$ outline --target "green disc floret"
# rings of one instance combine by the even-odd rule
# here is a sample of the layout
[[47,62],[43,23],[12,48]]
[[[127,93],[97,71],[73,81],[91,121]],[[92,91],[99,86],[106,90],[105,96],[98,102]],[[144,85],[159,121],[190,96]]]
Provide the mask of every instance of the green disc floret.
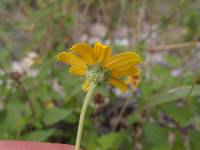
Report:
[[109,70],[102,66],[102,65],[99,61],[99,63],[91,65],[87,65],[86,74],[87,79],[88,79],[91,84],[95,84],[95,85],[99,86],[103,84],[109,80],[111,76],[112,72],[113,71]]

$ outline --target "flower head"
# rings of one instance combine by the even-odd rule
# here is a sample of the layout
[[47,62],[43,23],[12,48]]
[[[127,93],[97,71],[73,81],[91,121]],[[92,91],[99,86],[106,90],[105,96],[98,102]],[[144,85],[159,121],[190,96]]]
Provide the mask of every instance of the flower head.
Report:
[[94,84],[98,86],[107,82],[117,87],[122,91],[126,91],[128,88],[127,84],[123,82],[122,77],[127,76],[132,76],[137,75],[139,71],[136,65],[141,63],[142,62],[140,58],[136,53],[130,52],[126,52],[122,53],[112,56],[112,52],[111,48],[102,44],[98,42],[96,42],[93,48],[89,45],[85,43],[79,43],[73,46],[70,50],[70,52],[62,52],[57,55],[58,59],[59,60],[70,65],[71,65],[69,72],[76,75],[83,75],[87,78],[83,85],[83,89],[87,91],[89,89],[90,85],[90,84]]

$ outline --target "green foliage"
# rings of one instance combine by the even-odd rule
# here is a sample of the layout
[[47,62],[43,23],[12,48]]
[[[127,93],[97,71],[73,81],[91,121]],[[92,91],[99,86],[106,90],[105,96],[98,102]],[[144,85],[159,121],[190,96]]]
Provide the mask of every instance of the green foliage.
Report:
[[[191,86],[187,86],[179,88],[171,89],[168,91],[161,93],[157,95],[155,95],[149,98],[145,104],[148,107],[154,107],[158,105],[160,105],[164,103],[166,103],[179,99],[187,97],[187,95],[191,89],[193,87]],[[190,95],[191,96],[198,96],[198,94],[199,96],[200,86],[195,86]]]
[[119,148],[123,141],[125,137],[123,136],[126,136],[121,133],[112,133],[107,135],[102,135],[98,140],[99,146],[100,144],[101,149],[107,149],[114,150],[118,148]]
[[200,133],[198,132],[193,133],[195,132],[191,132],[189,136],[190,136],[190,140],[192,149],[194,149],[195,150],[200,148],[200,142],[199,144],[198,140],[200,137]]
[[144,138],[145,142],[149,143],[145,145],[144,144],[145,149],[149,149],[156,150],[161,149],[166,150],[164,149],[169,149],[169,147],[167,141],[167,130],[164,128],[162,128],[157,125],[152,123],[153,124],[145,124],[144,127]]
[[[25,140],[53,142],[74,144],[80,111],[85,93],[81,89],[83,78],[74,76],[68,73],[68,66],[57,62],[56,55],[59,51],[67,50],[75,43],[82,40],[93,41],[100,38],[111,44],[114,53],[131,50],[141,54],[144,63],[141,67],[141,84],[135,92],[131,91],[125,94],[121,94],[110,86],[103,86],[98,88],[90,108],[87,112],[82,147],[87,150],[130,150],[134,149],[155,150],[199,150],[200,126],[200,85],[193,82],[199,74],[199,47],[194,45],[190,47],[186,46],[178,48],[162,48],[155,52],[146,50],[152,45],[156,47],[158,43],[166,45],[171,43],[200,41],[200,0],[158,1],[127,1],[86,0],[82,1],[62,0],[0,0],[0,14],[1,18],[0,29],[0,139],[15,140]],[[129,97],[131,102],[122,117],[116,131],[112,131],[113,125],[122,106]],[[106,28],[107,32],[105,37],[94,37],[102,32],[99,28],[94,30],[92,26],[97,23]],[[38,56],[31,61],[28,55],[34,52]],[[130,43],[125,46],[118,41],[125,42]],[[13,69],[23,69],[22,73]],[[33,63],[26,68],[30,61]],[[18,66],[13,65],[17,62]]]
[[18,133],[22,131],[25,127],[27,125],[28,119],[27,113],[25,109],[26,105],[18,101],[12,101],[8,103],[6,109],[6,113],[5,120],[6,128],[8,128],[8,130],[14,132]]
[[48,140],[48,139],[52,134],[53,136],[53,134],[55,131],[55,129],[52,129],[48,130],[39,130],[31,132],[27,135],[24,136],[25,141],[26,140],[37,141],[44,141]]
[[64,120],[73,113],[71,112],[73,111],[65,110],[67,109],[55,108],[51,108],[53,109],[44,110],[44,116],[43,114],[42,119],[45,125],[52,125],[62,120]]

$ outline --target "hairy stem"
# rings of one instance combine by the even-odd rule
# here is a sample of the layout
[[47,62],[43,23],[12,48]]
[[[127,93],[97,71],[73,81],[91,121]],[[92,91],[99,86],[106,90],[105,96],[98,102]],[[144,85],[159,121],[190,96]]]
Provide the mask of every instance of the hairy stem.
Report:
[[81,111],[79,122],[77,135],[76,142],[75,150],[80,150],[81,139],[82,135],[83,128],[85,116],[86,111],[91,98],[95,90],[96,86],[97,85],[92,84],[90,87],[90,89],[89,89],[85,98],[83,104]]

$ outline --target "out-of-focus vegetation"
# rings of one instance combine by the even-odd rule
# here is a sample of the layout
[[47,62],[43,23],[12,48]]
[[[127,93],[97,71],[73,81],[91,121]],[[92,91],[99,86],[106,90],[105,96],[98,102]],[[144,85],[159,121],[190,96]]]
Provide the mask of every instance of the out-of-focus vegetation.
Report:
[[[118,0],[114,1],[98,0],[84,0],[80,1],[66,0],[0,0],[0,139],[13,139],[54,142],[74,144],[80,111],[84,94],[81,90],[81,85],[83,78],[78,78],[67,73],[66,67],[57,61],[55,56],[59,52],[69,48],[72,44],[80,41],[92,43],[98,40],[112,46],[114,53],[132,50],[141,54],[143,58],[141,85],[137,89],[133,89],[124,94],[110,86],[101,88],[95,93],[92,104],[87,114],[82,145],[84,149],[89,150],[193,150],[200,150],[200,145],[199,141],[200,135],[200,56],[200,0],[167,0],[163,1],[155,0]],[[124,106],[128,98],[128,105],[116,126],[116,122],[120,111]]]

